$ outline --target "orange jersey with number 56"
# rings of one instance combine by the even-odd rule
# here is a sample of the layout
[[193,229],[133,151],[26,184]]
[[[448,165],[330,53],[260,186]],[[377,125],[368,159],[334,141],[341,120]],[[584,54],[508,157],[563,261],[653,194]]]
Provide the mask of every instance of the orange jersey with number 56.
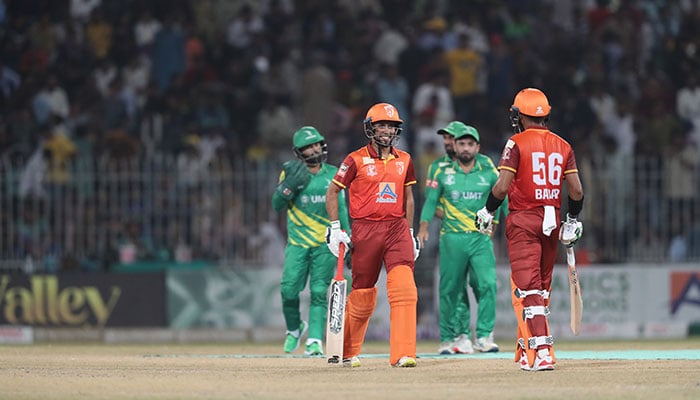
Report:
[[546,128],[542,127],[528,129],[511,137],[505,146],[497,170],[507,170],[513,172],[515,176],[509,188],[508,195],[510,211],[526,210],[549,205],[560,209],[562,198],[562,186],[565,175],[578,172],[573,150],[568,142]]
[[414,168],[410,155],[403,151],[393,148],[390,156],[385,159],[380,159],[377,152],[368,145],[349,154],[340,166],[332,182],[343,188],[348,188],[349,214],[352,219],[363,219],[373,221],[385,221],[405,217],[405,188],[416,183]]

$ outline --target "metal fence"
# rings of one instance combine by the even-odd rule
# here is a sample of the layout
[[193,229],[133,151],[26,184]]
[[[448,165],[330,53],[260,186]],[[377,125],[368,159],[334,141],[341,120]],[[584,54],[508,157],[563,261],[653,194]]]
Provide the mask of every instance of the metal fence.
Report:
[[[271,209],[271,197],[279,171],[279,163],[271,160],[252,161],[226,158],[221,153],[205,161],[183,155],[178,157],[152,156],[146,159],[80,159],[55,165],[37,153],[29,159],[14,159],[6,155],[0,161],[0,268],[7,270],[23,270],[29,272],[54,272],[60,270],[108,270],[116,265],[135,262],[186,263],[199,260],[236,265],[282,263],[286,216]],[[598,157],[578,160],[586,195],[583,216],[585,232],[579,248],[592,263],[700,261],[699,181],[696,168],[675,173],[669,158]],[[499,262],[507,262],[506,248],[501,229],[495,239]],[[417,191],[420,206],[422,191]]]

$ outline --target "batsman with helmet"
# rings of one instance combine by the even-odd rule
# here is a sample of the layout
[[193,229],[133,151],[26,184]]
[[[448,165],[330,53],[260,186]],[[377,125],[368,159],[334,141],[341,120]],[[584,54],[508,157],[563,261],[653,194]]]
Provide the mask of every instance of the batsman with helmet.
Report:
[[[547,126],[551,109],[548,99],[543,92],[535,88],[525,88],[517,94],[510,109],[510,117],[514,132],[504,147],[498,167],[499,176],[487,199],[485,207],[478,211],[475,220],[478,229],[484,232],[490,230],[495,212],[507,194],[510,212],[506,220],[506,235],[511,268],[512,303],[518,323],[516,359],[522,369],[528,371],[552,370],[556,361],[553,350],[553,341],[547,318],[549,310],[553,268],[557,253],[558,239],[565,245],[571,247],[580,239],[583,226],[577,219],[583,203],[583,191],[573,150],[568,142],[549,130]],[[559,226],[564,180],[568,188],[568,211],[565,221]]]
[[411,227],[414,213],[414,200],[411,186],[416,183],[413,161],[408,153],[395,148],[394,144],[401,132],[402,121],[396,108],[389,103],[378,103],[370,108],[363,123],[365,134],[370,141],[367,145],[352,152],[343,161],[327,192],[327,211],[332,222],[328,230],[327,243],[334,255],[338,253],[340,242],[350,245],[349,237],[343,234],[337,221],[340,194],[343,189],[348,190],[350,214],[353,220],[352,255],[352,290],[348,297],[345,316],[343,366],[360,367],[359,356],[370,318],[376,306],[377,290],[376,285],[383,264],[387,272],[387,292],[390,309],[390,364],[399,367],[416,367],[416,313],[418,295],[414,277],[414,262],[420,252]]
[[[284,351],[289,354],[298,348],[303,335],[308,331],[305,355],[316,356],[323,354],[322,340],[325,329],[327,306],[327,290],[335,271],[336,259],[325,244],[325,228],[330,222],[326,208],[326,191],[338,168],[326,163],[327,147],[324,137],[313,126],[304,126],[293,134],[293,149],[297,159],[285,162],[279,177],[279,183],[272,197],[273,208],[277,211],[287,210],[287,242],[281,284],[282,306],[287,330]],[[300,294],[306,285],[308,279],[310,290],[310,306],[308,323],[300,318]],[[344,229],[349,227],[348,212],[342,197],[335,218]]]

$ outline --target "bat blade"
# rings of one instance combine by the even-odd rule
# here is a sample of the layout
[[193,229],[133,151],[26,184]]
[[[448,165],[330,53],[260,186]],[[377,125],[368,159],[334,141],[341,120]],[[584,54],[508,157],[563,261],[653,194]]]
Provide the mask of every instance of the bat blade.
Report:
[[326,350],[327,360],[329,364],[342,364],[344,339],[344,321],[347,292],[347,281],[344,277],[343,272],[344,263],[345,247],[341,242],[339,249],[339,253],[336,274],[334,278],[331,282],[328,291],[328,305],[326,331]]
[[573,335],[579,335],[582,320],[583,304],[579,278],[577,273],[574,250],[573,248],[567,248],[567,259],[569,278],[570,300],[570,325]]

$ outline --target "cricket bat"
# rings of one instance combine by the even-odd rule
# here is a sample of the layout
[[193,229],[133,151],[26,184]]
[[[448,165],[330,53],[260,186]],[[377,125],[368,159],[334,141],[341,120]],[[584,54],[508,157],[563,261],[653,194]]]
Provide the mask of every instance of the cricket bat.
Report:
[[336,274],[334,278],[331,282],[328,291],[328,304],[326,334],[326,350],[327,360],[329,364],[342,364],[344,339],[344,321],[347,293],[347,281],[344,277],[343,273],[344,265],[345,247],[344,243],[340,243]]
[[570,300],[570,326],[574,335],[578,335],[579,333],[582,320],[583,304],[580,285],[575,262],[575,256],[573,246],[566,249],[567,255],[567,259],[569,278]]

